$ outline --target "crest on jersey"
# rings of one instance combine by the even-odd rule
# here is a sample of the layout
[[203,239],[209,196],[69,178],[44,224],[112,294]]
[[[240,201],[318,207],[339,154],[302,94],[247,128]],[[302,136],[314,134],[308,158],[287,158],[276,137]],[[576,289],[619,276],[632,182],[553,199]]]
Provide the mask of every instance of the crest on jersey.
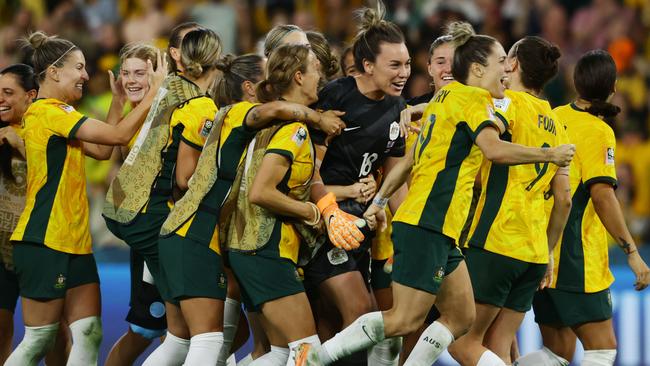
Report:
[[606,164],[609,165],[614,165],[615,161],[614,154],[614,148],[610,148],[612,147],[606,149]]
[[71,106],[66,104],[60,104],[59,107],[67,113],[71,113],[71,112],[75,111],[74,107]]
[[296,131],[296,132],[292,138],[292,139],[296,144],[296,145],[300,147],[307,137],[307,132],[305,128],[301,127]]
[[400,132],[400,128],[398,122],[395,121],[391,123],[389,133],[389,139],[392,140],[396,140],[399,136]]
[[206,120],[203,125],[200,131],[200,135],[204,137],[207,137],[209,134],[214,124],[215,123],[211,120]]

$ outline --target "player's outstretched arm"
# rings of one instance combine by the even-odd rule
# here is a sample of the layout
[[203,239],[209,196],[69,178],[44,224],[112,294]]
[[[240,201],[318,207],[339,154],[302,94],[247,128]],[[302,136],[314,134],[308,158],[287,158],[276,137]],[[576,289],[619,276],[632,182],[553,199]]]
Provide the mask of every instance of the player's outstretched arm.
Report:
[[636,276],[635,289],[639,291],[645,289],[650,282],[650,270],[645,262],[640,256],[633,239],[625,223],[623,214],[613,188],[610,184],[604,183],[595,183],[590,186],[590,194],[596,213],[607,230],[621,248],[627,254],[628,264]]
[[560,168],[556,173],[551,183],[551,189],[554,197],[554,201],[547,229],[547,235],[549,254],[549,262],[547,266],[547,270],[539,289],[543,289],[551,284],[553,279],[553,251],[565,227],[569,217],[572,205],[572,200],[568,168]]
[[477,145],[481,150],[486,158],[494,163],[512,165],[542,162],[550,162],[561,167],[568,166],[573,158],[575,151],[575,145],[570,144],[562,145],[552,148],[541,148],[529,147],[504,141],[499,138],[499,133],[496,128],[488,127],[481,130],[475,140]]
[[318,112],[308,107],[301,104],[285,101],[273,101],[256,106],[246,115],[245,124],[249,129],[261,129],[267,126],[273,121],[279,120],[286,121],[302,121],[313,127],[323,131],[329,135],[338,135],[346,125],[340,118],[345,112],[336,111]]

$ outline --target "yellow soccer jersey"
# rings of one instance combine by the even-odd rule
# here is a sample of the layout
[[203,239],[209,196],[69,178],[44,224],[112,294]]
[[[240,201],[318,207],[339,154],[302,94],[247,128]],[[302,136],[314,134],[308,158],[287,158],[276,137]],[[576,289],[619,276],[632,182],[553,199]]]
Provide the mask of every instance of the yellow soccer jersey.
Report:
[[[201,150],[207,136],[212,127],[213,121],[217,111],[217,107],[212,99],[206,96],[203,96],[198,98],[192,99],[183,105],[179,107],[173,112],[170,124],[170,136],[175,137],[174,132],[178,125],[183,125],[181,136],[181,140],[196,149]],[[168,144],[171,145],[175,142],[173,138],[169,140]]]
[[468,215],[474,181],[480,167],[483,156],[480,150],[474,143],[476,136],[486,126],[497,126],[493,110],[492,98],[486,90],[464,85],[458,82],[453,82],[438,91],[425,110],[423,117],[423,124],[415,147],[414,165],[412,171],[412,178],[407,197],[398,210],[393,220],[426,228],[443,234],[458,241],[462,229]]
[[[144,208],[143,212],[167,214],[169,209],[173,207],[174,202],[171,198],[171,194],[180,143],[182,141],[191,147],[200,151],[212,127],[217,108],[212,99],[206,96],[202,96],[190,100],[176,108],[170,120],[170,135],[164,152],[161,170],[154,186],[150,200]],[[158,191],[157,195],[154,191]]]
[[39,99],[30,105],[23,118],[23,130],[27,159],[27,188],[25,208],[10,240],[41,243],[57,251],[74,254],[88,254],[92,252],[88,220],[88,205],[84,164],[83,143],[75,138],[76,131],[87,118],[72,107],[55,99]]
[[[603,120],[577,108],[573,103],[553,109],[557,116],[565,125],[570,141],[576,145],[576,153],[570,167],[570,180],[572,195],[572,209],[562,237],[554,250],[554,278],[551,287],[569,291],[591,293],[601,291],[609,287],[614,279],[609,267],[608,254],[608,238],[606,230],[596,213],[589,194],[589,186],[594,183],[606,183],[615,187],[617,183],[614,158],[616,143],[613,131]],[[547,206],[547,212],[550,212],[550,202]]]
[[[244,120],[251,109],[258,104],[248,102],[239,102],[232,107],[224,119],[220,134],[219,151],[219,157],[220,165],[218,175],[220,180],[227,180],[232,184],[239,164],[245,156],[246,146],[254,136],[256,131],[246,129],[243,125]],[[218,217],[210,212],[198,211],[184,224],[175,233],[182,237],[190,236],[195,240],[202,242],[206,239],[206,231],[210,240],[209,247],[220,254],[218,231],[216,224]],[[219,189],[215,184],[204,198],[204,201],[216,201],[219,205],[227,198],[222,196],[224,189]]]
[[[559,167],[550,163],[527,164],[511,166],[495,164],[484,158],[481,170],[481,180],[484,188],[481,193],[469,236],[469,245],[482,248],[488,251],[530,263],[548,263],[548,245],[546,233],[548,219],[545,212],[545,193],[550,191],[550,183]],[[508,132],[501,138],[521,145],[535,147],[553,147],[569,142],[563,127],[547,101],[538,98],[528,93],[508,90],[504,99],[494,101],[496,113],[508,127]]]
[[[287,158],[291,163],[289,170],[286,175],[286,184],[284,180],[278,187],[279,190],[287,192],[291,189],[309,183],[312,177],[314,169],[314,156],[312,144],[306,125],[302,123],[297,122],[286,125],[279,129],[272,138],[266,150],[266,154],[272,153],[281,155]],[[291,223],[282,222],[281,235],[279,247],[280,256],[291,260],[296,264],[301,241],[300,236]]]

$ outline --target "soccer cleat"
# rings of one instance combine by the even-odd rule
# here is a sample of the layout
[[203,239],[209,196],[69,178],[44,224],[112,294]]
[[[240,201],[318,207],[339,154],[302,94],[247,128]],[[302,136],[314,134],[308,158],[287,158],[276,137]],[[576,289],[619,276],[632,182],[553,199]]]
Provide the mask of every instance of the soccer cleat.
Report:
[[321,366],[323,365],[320,361],[317,351],[313,345],[309,343],[301,343],[297,348],[295,352],[295,366]]

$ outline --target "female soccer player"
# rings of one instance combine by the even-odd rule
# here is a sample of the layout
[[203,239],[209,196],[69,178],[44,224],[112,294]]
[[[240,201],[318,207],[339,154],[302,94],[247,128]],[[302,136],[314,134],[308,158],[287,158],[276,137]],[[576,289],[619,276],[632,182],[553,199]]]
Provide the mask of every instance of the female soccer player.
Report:
[[[310,305],[296,269],[300,249],[317,237],[321,219],[320,211],[309,199],[315,154],[305,122],[295,121],[290,123],[271,127],[259,132],[249,147],[245,162],[238,170],[233,189],[239,196],[231,196],[236,207],[233,211],[227,227],[227,241],[229,261],[240,286],[247,308],[261,311],[263,324],[273,350],[254,362],[259,364],[288,365],[300,364],[301,360],[295,353],[302,344],[320,345]],[[318,100],[317,88],[320,77],[320,67],[317,57],[304,45],[284,45],[272,52],[267,64],[266,77],[258,86],[257,95],[260,101],[269,102],[280,99],[309,106]]]
[[502,47],[493,37],[475,34],[467,23],[453,23],[448,32],[453,38],[455,49],[452,71],[455,81],[439,90],[425,111],[422,131],[412,151],[389,173],[364,217],[372,224],[382,224],[382,214],[389,197],[402,186],[411,172],[412,179],[407,196],[393,219],[393,240],[395,252],[392,276],[394,306],[388,311],[365,314],[336,336],[324,344],[321,352],[321,359],[325,365],[353,352],[369,347],[386,338],[405,335],[419,328],[436,299],[451,304],[440,307],[454,311],[441,313],[441,317],[426,329],[404,365],[432,364],[452,341],[466,332],[471,326],[474,316],[473,298],[467,269],[456,244],[471,202],[471,189],[483,156],[492,161],[503,164],[515,164],[550,161],[560,165],[568,165],[573,154],[573,146],[568,145],[557,148],[529,148],[503,141],[499,137],[506,129],[494,116],[492,110],[492,97],[503,98],[505,88],[503,81],[507,73],[506,55]]
[[[484,161],[481,170],[482,191],[469,235],[469,247],[465,254],[475,300],[476,319],[469,332],[455,341],[449,349],[452,356],[463,365],[510,365],[510,350],[516,331],[533,301],[533,297],[545,274],[549,257],[563,230],[571,208],[571,199],[567,168],[560,169],[548,164],[505,166]],[[547,101],[538,98],[546,83],[557,74],[560,50],[541,37],[528,36],[518,41],[509,52],[507,61],[510,65],[509,86],[504,99],[495,101],[496,112],[507,124],[507,131],[501,138],[521,145],[551,147],[567,143],[568,139],[563,127]],[[550,219],[547,218],[544,206],[547,193],[554,195],[554,204]],[[490,336],[486,338],[487,330],[494,323]]]
[[5,218],[0,231],[0,364],[4,364],[11,352],[13,331],[13,316],[19,294],[18,281],[14,271],[12,258],[13,248],[9,240],[15,226],[15,222],[22,212],[25,204],[26,172],[25,149],[23,140],[18,136],[23,115],[37,94],[39,88],[32,67],[22,64],[14,64],[0,71],[0,120],[2,124],[0,131],[0,141],[2,145],[0,149],[0,188],[0,210]]
[[[214,60],[220,56],[221,46],[219,38],[212,30],[196,29],[185,34],[181,47],[182,75],[170,74],[166,79],[155,105],[118,173],[108,192],[104,213],[109,229],[128,244],[137,253],[143,257],[161,294],[164,287],[160,282],[158,256],[158,234],[161,226],[175,200],[181,196],[193,171],[205,137],[211,128],[217,108],[211,98],[205,95],[219,74]],[[189,343],[188,337],[180,338],[168,332],[165,340],[159,349],[169,351],[169,362],[174,362],[174,354],[185,353]]]
[[614,192],[617,183],[615,171],[615,158],[616,140],[612,129],[601,118],[614,116],[620,112],[620,108],[608,102],[615,91],[616,77],[616,66],[611,56],[603,50],[587,51],[577,62],[574,73],[574,83],[579,96],[575,102],[555,109],[556,114],[565,125],[568,136],[576,145],[576,156],[570,170],[570,180],[573,206],[560,243],[555,247],[552,278],[546,289],[536,294],[533,304],[537,322],[540,326],[545,348],[522,357],[516,363],[520,365],[568,365],[573,356],[576,336],[580,339],[585,350],[582,365],[614,365],[617,344],[612,322],[612,306],[609,288],[613,281],[608,262],[608,232],[627,255],[628,264],[636,276],[635,289],[640,292],[650,284],[650,270],[639,254],[625,223],[624,218]]
[[[127,332],[118,340],[112,348],[106,360],[106,366],[131,365],[144,352],[154,339],[164,335],[166,327],[164,312],[164,304],[147,268],[142,257],[131,249],[130,254],[131,292],[129,304],[130,308],[126,318],[129,325]],[[109,76],[113,97],[108,119],[121,118],[125,106],[128,102],[132,108],[140,103],[150,88],[147,72],[147,61],[151,62],[156,68],[156,55],[158,51],[155,47],[145,44],[135,43],[124,46],[120,52],[120,70],[117,79],[109,70]],[[127,156],[130,149],[135,142],[136,135],[131,140],[127,146],[118,147],[122,160]]]
[[[88,80],[83,53],[69,41],[36,32],[29,36],[28,43],[33,52],[32,61],[39,80],[40,87],[37,100],[25,111],[23,133],[27,162],[27,184],[26,205],[11,239],[14,244],[14,263],[19,281],[26,335],[7,361],[6,365],[29,365],[37,363],[54,341],[60,319],[64,316],[70,328],[73,343],[68,362],[72,364],[96,364],[101,333],[99,280],[92,251],[88,223],[88,203],[85,190],[84,155],[102,159],[110,158],[113,145],[127,144],[139,127],[153,100],[154,92],[150,91],[143,102],[121,121],[114,125],[83,116],[68,104],[81,99],[83,84]],[[155,73],[149,65],[149,73],[153,75],[152,86],[160,87],[165,72],[159,67]]]
[[[327,224],[345,222],[351,226],[345,229],[351,234],[352,245],[331,235],[305,269],[305,283],[308,288],[316,290],[322,301],[330,303],[339,313],[344,327],[363,314],[375,309],[374,301],[368,290],[370,259],[369,250],[374,234],[366,230],[366,239],[352,222],[362,215],[376,189],[374,177],[381,166],[388,173],[405,153],[405,138],[400,136],[399,115],[406,105],[400,94],[410,74],[411,62],[402,33],[396,25],[383,19],[384,9],[381,3],[377,9],[364,9],[359,13],[361,21],[353,46],[354,62],[360,76],[342,78],[329,83],[319,94],[318,109],[340,109],[347,113],[342,117],[348,126],[340,136],[329,141],[319,134],[314,133],[314,140],[317,146],[317,167],[319,171],[312,192],[312,201],[317,202]],[[366,352],[361,352],[344,361],[350,364],[366,363]],[[400,196],[391,205],[394,210],[399,203]],[[400,348],[386,345],[386,349],[393,350]],[[395,354],[386,357],[393,359]]]
[[[428,73],[432,78],[432,92],[408,100],[409,107],[402,111],[400,118],[400,124],[407,136],[407,152],[413,146],[420,131],[419,121],[428,103],[433,97],[434,93],[454,80],[451,72],[454,50],[451,36],[445,34],[435,39],[429,47]],[[392,305],[392,290],[389,295],[385,293],[390,290],[390,286],[383,289],[376,289],[375,284],[390,282],[390,276],[383,268],[391,269],[391,264],[386,262],[392,262],[392,246],[390,224],[392,218],[387,211],[387,229],[381,232],[373,245],[373,260],[372,264],[373,288],[376,297],[390,297]],[[400,361],[404,363],[423,331],[441,315],[434,305],[426,318],[425,322],[417,331],[406,336],[400,354]],[[375,250],[375,248],[389,248],[389,250]],[[387,253],[382,257],[376,254]],[[376,276],[384,280],[375,280]],[[389,308],[383,308],[380,304],[380,309],[386,310]]]
[[[170,296],[167,306],[176,309],[169,313],[169,332],[174,333],[189,333],[191,338],[189,352],[184,361],[186,365],[215,364],[223,341],[223,321],[226,278],[221,261],[217,227],[221,205],[229,194],[237,168],[242,159],[246,146],[260,128],[275,120],[292,120],[299,116],[307,116],[307,120],[332,133],[342,129],[342,122],[331,112],[322,115],[300,104],[281,101],[259,105],[253,87],[262,77],[261,58],[253,55],[245,55],[237,58],[229,55],[216,64],[223,74],[217,85],[217,99],[225,103],[236,102],[223,112],[215,122],[214,138],[209,137],[197,166],[195,177],[184,197],[175,205],[162,227],[162,237],[159,242],[162,282]],[[228,334],[230,343],[234,334]]]

